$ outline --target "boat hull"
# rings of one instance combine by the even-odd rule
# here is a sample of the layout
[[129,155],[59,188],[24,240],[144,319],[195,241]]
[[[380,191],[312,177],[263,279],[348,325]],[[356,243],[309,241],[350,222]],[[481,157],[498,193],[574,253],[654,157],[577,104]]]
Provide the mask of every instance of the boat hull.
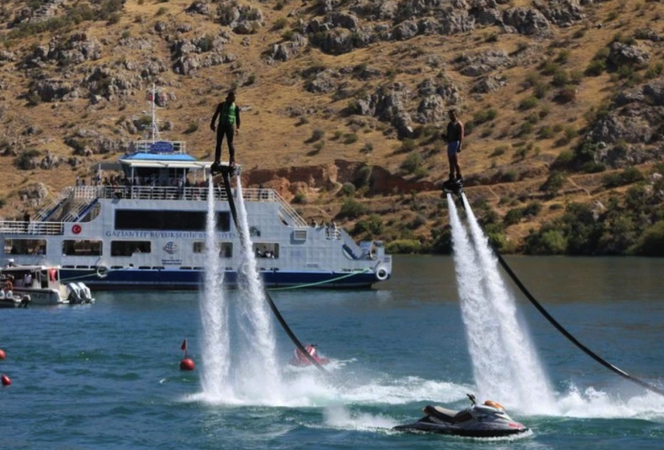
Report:
[[[61,280],[65,283],[69,281],[82,281],[93,290],[134,290],[138,289],[189,290],[198,290],[202,285],[205,272],[194,270],[132,270],[126,269],[109,271],[104,278],[99,277],[96,271],[81,269],[61,269]],[[370,272],[351,275],[347,273],[319,272],[303,272],[261,271],[261,276],[266,287],[270,288],[299,286],[303,287],[336,289],[345,288],[369,288],[378,281],[375,274]],[[238,272],[234,271],[226,271],[224,277],[224,285],[231,287],[237,287]]]

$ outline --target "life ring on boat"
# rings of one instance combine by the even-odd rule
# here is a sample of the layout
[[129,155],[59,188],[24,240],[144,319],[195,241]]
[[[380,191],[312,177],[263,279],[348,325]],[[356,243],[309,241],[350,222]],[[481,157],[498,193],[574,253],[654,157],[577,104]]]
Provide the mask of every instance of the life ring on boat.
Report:
[[385,281],[389,277],[389,273],[385,267],[381,265],[380,265],[376,268],[375,275],[376,273],[376,278],[380,281]]
[[109,271],[108,267],[104,266],[98,266],[96,272],[97,277],[102,278],[106,278],[108,275]]
[[239,272],[244,276],[247,276],[249,272],[249,268],[250,266],[248,262],[245,262],[239,266],[238,271]]

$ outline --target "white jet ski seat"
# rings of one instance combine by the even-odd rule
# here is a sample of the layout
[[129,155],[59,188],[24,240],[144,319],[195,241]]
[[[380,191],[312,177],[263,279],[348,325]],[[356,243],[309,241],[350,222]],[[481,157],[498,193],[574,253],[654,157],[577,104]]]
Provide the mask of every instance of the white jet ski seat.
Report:
[[428,415],[443,421],[447,423],[454,424],[466,421],[473,417],[465,410],[461,411],[456,411],[444,408],[439,406],[434,406],[428,405],[423,408],[423,412]]

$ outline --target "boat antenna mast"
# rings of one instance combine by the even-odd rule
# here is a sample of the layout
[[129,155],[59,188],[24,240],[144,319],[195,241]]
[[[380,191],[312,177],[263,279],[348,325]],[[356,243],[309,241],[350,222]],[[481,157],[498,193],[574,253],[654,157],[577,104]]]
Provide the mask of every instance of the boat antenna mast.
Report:
[[153,82],[151,89],[149,97],[151,109],[151,139],[153,143],[160,138],[158,125],[157,121],[156,110],[156,97],[157,93],[156,88]]

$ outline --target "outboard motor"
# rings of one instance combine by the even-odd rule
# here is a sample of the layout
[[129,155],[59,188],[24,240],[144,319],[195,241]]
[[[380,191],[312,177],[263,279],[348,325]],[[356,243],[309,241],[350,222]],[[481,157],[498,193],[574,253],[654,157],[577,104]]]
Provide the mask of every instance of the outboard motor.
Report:
[[80,290],[80,295],[82,299],[85,303],[89,303],[92,302],[92,298],[90,289],[82,282],[79,282],[75,284],[77,284]]
[[78,304],[83,303],[83,299],[81,290],[77,283],[70,283],[66,286],[69,291],[68,300],[70,304]]

